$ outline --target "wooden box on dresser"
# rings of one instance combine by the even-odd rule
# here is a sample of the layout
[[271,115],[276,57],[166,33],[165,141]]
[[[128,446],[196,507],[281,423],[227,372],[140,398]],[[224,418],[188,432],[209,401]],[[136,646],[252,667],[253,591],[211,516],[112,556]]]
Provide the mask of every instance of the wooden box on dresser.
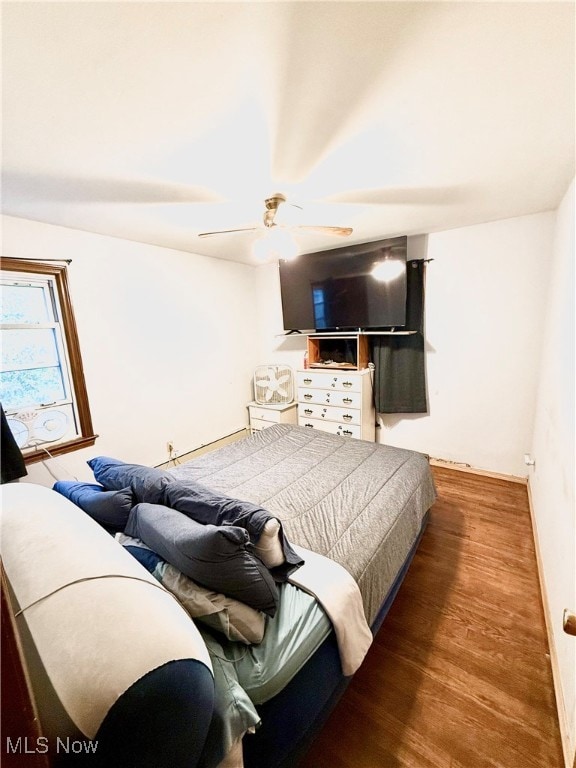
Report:
[[374,442],[375,434],[376,416],[373,401],[373,371],[368,368],[360,370],[340,370],[333,368],[316,368],[296,371],[298,411],[298,425]]

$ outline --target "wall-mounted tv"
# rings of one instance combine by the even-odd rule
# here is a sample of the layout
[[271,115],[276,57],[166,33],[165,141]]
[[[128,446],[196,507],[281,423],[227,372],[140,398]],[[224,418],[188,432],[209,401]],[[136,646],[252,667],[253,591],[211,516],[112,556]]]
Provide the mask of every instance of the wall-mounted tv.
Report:
[[[406,323],[406,274],[407,236],[402,236],[378,241],[338,248],[299,256],[295,261],[280,261],[280,282],[284,331],[387,330],[393,328],[402,328]],[[378,277],[378,269],[387,271],[387,278]]]

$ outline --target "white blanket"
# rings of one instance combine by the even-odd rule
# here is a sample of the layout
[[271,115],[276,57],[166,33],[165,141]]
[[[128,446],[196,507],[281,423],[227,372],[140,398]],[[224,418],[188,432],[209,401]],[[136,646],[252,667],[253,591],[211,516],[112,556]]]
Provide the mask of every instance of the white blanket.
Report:
[[355,581],[345,568],[326,557],[298,546],[292,545],[298,554],[304,558],[305,563],[289,577],[289,581],[316,597],[325,610],[333,624],[338,644],[343,674],[347,676],[353,675],[361,664],[372,642],[373,637],[366,620],[360,591]]

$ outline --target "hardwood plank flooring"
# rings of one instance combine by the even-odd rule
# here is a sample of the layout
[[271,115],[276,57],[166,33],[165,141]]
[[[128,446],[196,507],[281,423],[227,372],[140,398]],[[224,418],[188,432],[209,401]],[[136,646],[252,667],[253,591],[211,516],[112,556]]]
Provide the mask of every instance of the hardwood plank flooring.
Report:
[[304,760],[300,768],[564,768],[526,490],[525,485],[434,466],[433,470],[439,497],[431,511],[430,522],[401,589],[364,662]]

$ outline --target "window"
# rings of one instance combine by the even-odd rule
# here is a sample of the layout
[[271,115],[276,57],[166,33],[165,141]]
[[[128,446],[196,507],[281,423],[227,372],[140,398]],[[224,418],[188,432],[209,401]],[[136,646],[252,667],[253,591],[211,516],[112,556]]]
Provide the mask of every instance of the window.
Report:
[[94,444],[96,437],[93,432],[75,322],[69,295],[66,266],[6,258],[1,261],[2,300],[0,312],[2,351],[2,364],[0,374],[0,399],[10,427],[27,463],[38,461],[49,455],[57,455]]
[[326,309],[326,303],[325,290],[323,287],[312,284],[313,302],[314,322],[316,328],[327,328]]

